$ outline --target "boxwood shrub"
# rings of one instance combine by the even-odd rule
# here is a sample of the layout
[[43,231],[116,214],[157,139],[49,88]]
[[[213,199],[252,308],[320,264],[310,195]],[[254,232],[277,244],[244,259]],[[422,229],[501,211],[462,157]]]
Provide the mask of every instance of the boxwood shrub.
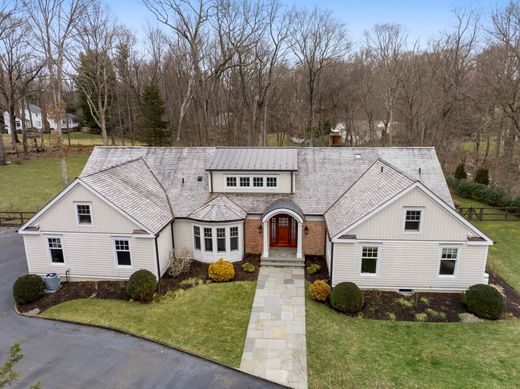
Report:
[[342,282],[333,287],[330,297],[330,302],[333,308],[339,311],[346,313],[355,313],[361,310],[363,306],[364,301],[363,294],[356,284],[349,282]]
[[501,188],[491,185],[486,185],[465,180],[459,180],[449,175],[446,179],[450,188],[463,198],[470,198],[481,202],[491,206],[500,207],[515,207],[516,212],[520,212],[520,197],[513,198],[509,195]]
[[13,285],[13,296],[16,303],[21,304],[28,304],[34,302],[38,300],[43,296],[44,292],[44,283],[43,279],[39,276],[34,274],[28,274],[18,278]]
[[130,298],[134,300],[143,302],[147,303],[152,301],[154,293],[156,289],[157,285],[157,280],[155,275],[149,271],[144,269],[142,269],[133,273],[130,277],[127,284],[127,292]]
[[470,287],[464,296],[464,302],[468,311],[482,318],[495,320],[499,318],[502,312],[503,304],[503,297],[496,289],[491,286],[483,284],[477,284]]

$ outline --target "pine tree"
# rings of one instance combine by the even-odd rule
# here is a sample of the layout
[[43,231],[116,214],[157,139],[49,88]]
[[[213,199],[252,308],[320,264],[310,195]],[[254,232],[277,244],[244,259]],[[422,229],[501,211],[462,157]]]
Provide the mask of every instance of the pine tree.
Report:
[[467,172],[466,174],[464,163],[462,163],[457,166],[457,167],[454,175],[456,179],[467,179]]
[[138,124],[140,132],[139,136],[142,142],[149,146],[163,146],[169,144],[169,138],[167,130],[168,125],[167,121],[162,120],[165,110],[158,86],[156,84],[152,84],[144,88],[142,96],[142,102]]
[[477,171],[474,180],[475,183],[479,183],[485,185],[489,185],[489,173],[488,169],[484,168],[485,167],[480,167]]

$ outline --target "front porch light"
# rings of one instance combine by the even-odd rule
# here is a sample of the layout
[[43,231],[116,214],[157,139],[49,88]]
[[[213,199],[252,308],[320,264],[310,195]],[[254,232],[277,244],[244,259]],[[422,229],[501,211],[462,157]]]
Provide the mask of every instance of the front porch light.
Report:
[[304,229],[304,234],[307,235],[308,235],[309,231],[309,230],[308,226],[305,226]]
[[261,235],[263,232],[263,227],[261,223],[258,227],[258,231]]

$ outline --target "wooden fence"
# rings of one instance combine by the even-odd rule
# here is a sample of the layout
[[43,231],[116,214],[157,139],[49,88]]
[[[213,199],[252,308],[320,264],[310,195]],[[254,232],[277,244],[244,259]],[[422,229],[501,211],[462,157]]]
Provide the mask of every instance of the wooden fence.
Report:
[[465,218],[470,221],[520,221],[520,213],[517,208],[507,207],[498,208],[490,207],[457,207],[457,211]]
[[11,212],[0,212],[0,227],[17,227],[21,226],[31,218],[35,214],[34,212],[15,211]]

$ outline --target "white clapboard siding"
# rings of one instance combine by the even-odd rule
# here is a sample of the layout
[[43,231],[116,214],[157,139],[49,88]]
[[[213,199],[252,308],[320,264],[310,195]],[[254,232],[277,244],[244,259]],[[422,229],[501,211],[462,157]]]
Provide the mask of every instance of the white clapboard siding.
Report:
[[[451,241],[466,241],[470,229],[440,206],[419,188],[416,188],[408,193],[369,218],[353,229],[348,231],[348,234],[355,234],[358,239],[391,239],[414,240]],[[404,230],[406,209],[415,207],[420,208],[422,213],[420,232],[406,233]]]
[[[138,225],[130,220],[102,199],[81,185],[77,185],[51,207],[38,219],[32,225],[39,224],[40,231],[69,232],[110,233],[116,231],[119,233],[131,233],[136,229],[142,229]],[[92,226],[78,225],[77,220],[76,203],[89,203],[91,207],[92,222]]]
[[[213,192],[247,193],[291,193],[291,178],[292,176],[290,172],[250,172],[246,171],[242,172],[228,172],[212,171]],[[253,187],[253,176],[273,176],[278,177],[278,186],[274,188],[268,187],[265,186],[265,177],[264,180],[264,187]],[[237,176],[237,187],[228,188],[225,184],[226,176]],[[251,187],[239,187],[239,177],[241,176],[249,176]]]
[[163,275],[167,269],[169,265],[169,260],[170,254],[173,250],[172,237],[172,232],[171,225],[169,224],[164,227],[157,238],[157,247],[159,255],[160,274]]
[[330,265],[331,253],[331,249],[332,245],[330,241],[327,236],[326,241],[326,260],[327,268],[330,274],[331,267]]
[[[51,272],[57,272],[64,276],[67,269],[72,279],[127,279],[134,272],[141,269],[146,269],[157,275],[157,264],[155,258],[155,243],[153,238],[121,237],[121,239],[129,239],[131,254],[132,267],[121,267],[117,265],[114,248],[114,240],[118,235],[100,234],[75,234],[66,233],[58,235],[47,234],[31,235],[24,235],[24,240],[29,268],[29,272],[42,275]],[[64,264],[57,264],[51,263],[47,241],[47,237],[57,237],[61,238],[65,262]]]
[[176,219],[173,224],[175,249],[176,253],[183,255],[193,256],[192,227],[192,223],[190,220],[182,219]]
[[442,245],[435,242],[412,242],[386,241],[378,245],[379,255],[376,275],[361,275],[361,261],[362,247],[374,245],[366,243],[334,243],[333,273],[333,285],[342,282],[348,281],[356,283],[360,288],[396,289],[407,288],[422,290],[432,289],[443,290],[463,290],[474,284],[483,283],[487,254],[487,246],[469,246],[465,244],[459,244],[459,256],[455,276],[438,276]]

